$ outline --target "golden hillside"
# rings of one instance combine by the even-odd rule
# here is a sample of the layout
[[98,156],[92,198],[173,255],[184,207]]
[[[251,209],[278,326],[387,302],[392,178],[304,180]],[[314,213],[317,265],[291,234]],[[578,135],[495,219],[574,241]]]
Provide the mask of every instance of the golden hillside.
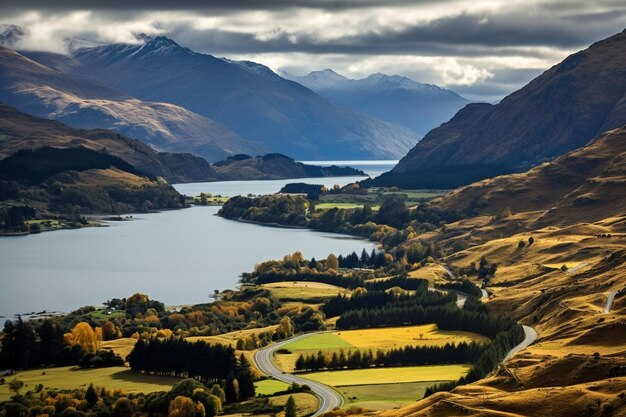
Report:
[[[456,389],[449,393],[438,393],[413,405],[384,413],[384,417],[425,416],[624,416],[626,411],[626,129],[622,128],[601,135],[586,146],[522,174],[507,175],[476,183],[450,193],[433,203],[438,207],[474,213],[466,218],[419,237],[435,241],[449,252],[442,262],[462,275],[463,269],[485,257],[498,266],[496,274],[488,282],[489,299],[486,303],[490,311],[509,314],[537,331],[538,338],[536,342],[504,363],[488,378]],[[607,312],[607,301],[614,293],[616,298]],[[460,242],[468,249],[458,251]]]

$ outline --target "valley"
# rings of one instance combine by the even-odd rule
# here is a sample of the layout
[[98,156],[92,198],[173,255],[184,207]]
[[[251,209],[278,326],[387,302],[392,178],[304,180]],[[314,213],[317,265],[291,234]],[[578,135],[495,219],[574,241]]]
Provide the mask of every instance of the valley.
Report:
[[626,54],[625,11],[614,5],[533,3],[531,12],[517,2],[381,3],[359,2],[244,4],[106,4],[78,9],[70,3],[5,7],[15,24],[0,23],[0,324],[0,417],[572,417],[620,417],[626,415]]

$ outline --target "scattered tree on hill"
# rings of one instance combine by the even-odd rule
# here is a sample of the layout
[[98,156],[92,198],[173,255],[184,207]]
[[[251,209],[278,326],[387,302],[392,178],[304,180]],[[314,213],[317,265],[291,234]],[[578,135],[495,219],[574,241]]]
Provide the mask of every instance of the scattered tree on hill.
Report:
[[528,240],[528,244],[529,246],[533,244],[534,243],[534,239],[531,235]]
[[97,393],[95,389],[94,388],[92,383],[91,382],[85,394],[85,398],[90,404],[94,404],[97,403],[99,398]]

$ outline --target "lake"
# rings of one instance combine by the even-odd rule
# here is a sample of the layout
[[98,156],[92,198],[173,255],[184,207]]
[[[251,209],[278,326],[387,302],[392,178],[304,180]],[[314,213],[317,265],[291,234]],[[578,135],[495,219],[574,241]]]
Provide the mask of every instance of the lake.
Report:
[[[307,257],[324,258],[330,253],[344,254],[365,249],[371,252],[375,243],[348,236],[302,229],[273,228],[228,220],[215,216],[219,207],[193,207],[186,209],[146,214],[134,214],[132,221],[108,222],[109,227],[90,228],[50,232],[20,237],[0,237],[0,315],[10,317],[14,314],[38,311],[69,311],[84,305],[99,305],[108,299],[126,297],[135,292],[147,293],[151,298],[173,305],[208,302],[213,289],[235,288],[241,273],[251,271],[256,263],[300,250]],[[295,180],[198,183],[174,185],[182,194],[195,195],[202,191],[225,195],[274,193],[287,183],[297,181],[344,185],[355,180],[350,177]]]

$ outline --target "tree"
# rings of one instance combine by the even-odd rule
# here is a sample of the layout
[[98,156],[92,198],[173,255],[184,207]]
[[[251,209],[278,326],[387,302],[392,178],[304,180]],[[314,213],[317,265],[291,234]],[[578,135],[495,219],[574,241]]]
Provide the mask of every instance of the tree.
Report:
[[184,396],[178,396],[170,402],[168,409],[168,417],[205,417],[205,410],[203,404],[199,402],[195,403],[192,399]]
[[529,246],[533,244],[534,243],[534,239],[531,235],[528,240],[528,244]]
[[71,346],[78,345],[86,352],[96,352],[99,347],[98,339],[95,331],[87,322],[78,322],[71,332],[65,334],[64,338],[67,344]]
[[226,397],[225,392],[222,387],[218,384],[214,384],[210,391],[212,395],[213,395],[220,399],[221,403],[225,403],[226,401]]
[[294,333],[294,327],[290,317],[286,316],[284,316],[280,321],[278,326],[275,332],[279,337],[280,338],[286,338],[292,336]]
[[200,403],[204,406],[205,414],[208,417],[213,417],[218,414],[221,410],[221,403],[220,399],[213,395],[202,389],[195,389],[192,398],[193,401]]
[[326,266],[328,269],[332,269],[336,271],[339,269],[339,263],[337,258],[336,255],[332,254],[329,254],[326,260]]
[[289,396],[285,404],[285,417],[296,417],[296,405],[293,396]]
[[24,387],[24,383],[23,381],[16,378],[8,382],[8,384],[9,390],[14,392],[16,394],[14,395],[19,395],[19,391]]
[[228,375],[230,376],[226,379],[225,388],[225,395],[227,403],[233,403],[239,401],[239,383],[233,375]]
[[244,400],[255,396],[255,389],[250,364],[243,354],[241,354],[239,360],[237,371],[237,378],[239,385],[239,396],[241,400]]
[[90,383],[85,395],[85,399],[92,405],[97,403],[99,398],[97,393],[93,386],[94,385]]
[[113,404],[112,409],[113,413],[112,414],[113,417],[124,417],[131,416],[134,412],[132,403],[129,399],[125,397],[121,397]]

